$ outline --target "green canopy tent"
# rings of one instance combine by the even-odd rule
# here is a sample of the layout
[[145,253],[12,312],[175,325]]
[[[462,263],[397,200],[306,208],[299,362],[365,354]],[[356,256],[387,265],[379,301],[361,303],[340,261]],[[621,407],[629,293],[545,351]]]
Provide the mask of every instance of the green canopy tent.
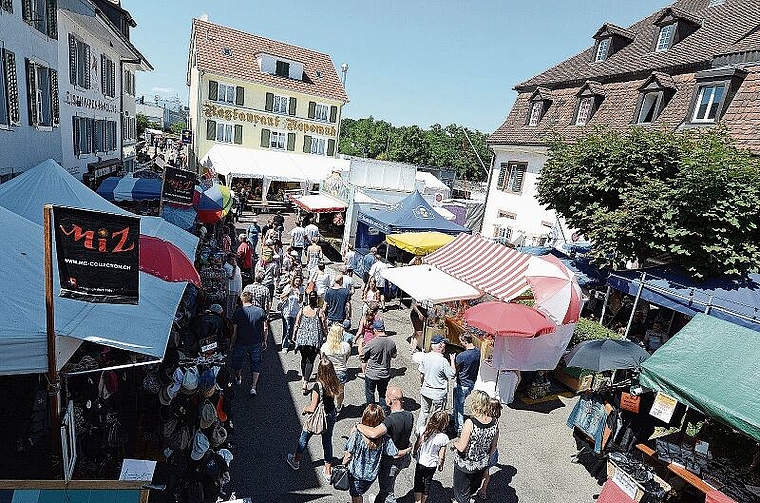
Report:
[[642,385],[660,391],[697,410],[755,439],[760,440],[760,369],[757,362],[760,355],[760,333],[704,314],[697,314],[688,324],[642,364],[640,379]]

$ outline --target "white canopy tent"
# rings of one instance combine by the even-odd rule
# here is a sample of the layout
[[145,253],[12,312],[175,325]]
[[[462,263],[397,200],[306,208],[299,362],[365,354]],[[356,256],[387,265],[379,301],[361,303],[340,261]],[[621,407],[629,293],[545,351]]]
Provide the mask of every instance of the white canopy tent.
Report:
[[394,284],[419,302],[433,304],[461,300],[473,299],[481,296],[482,292],[471,286],[443,272],[431,265],[424,264],[420,265],[383,269],[380,273],[384,278]]

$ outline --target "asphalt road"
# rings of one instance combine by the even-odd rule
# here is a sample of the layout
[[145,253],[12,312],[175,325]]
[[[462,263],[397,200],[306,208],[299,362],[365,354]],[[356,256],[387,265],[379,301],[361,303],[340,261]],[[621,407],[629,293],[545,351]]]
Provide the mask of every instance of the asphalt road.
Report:
[[[301,409],[308,399],[301,394],[299,369],[300,355],[278,353],[282,329],[279,318],[272,323],[273,331],[263,358],[263,369],[259,383],[259,395],[254,398],[247,394],[246,380],[234,403],[236,429],[233,438],[237,445],[237,455],[231,466],[232,486],[238,498],[248,497],[254,502],[350,502],[347,492],[335,491],[322,477],[322,447],[319,437],[313,437],[299,471],[293,471],[286,462],[286,453],[294,451],[301,431]],[[488,501],[502,503],[590,503],[601,488],[582,466],[569,462],[576,446],[565,422],[576,398],[560,398],[528,408],[517,399],[512,407],[505,408],[500,420],[499,463],[492,471]],[[409,352],[407,339],[412,331],[407,307],[394,300],[383,315],[387,328],[400,352],[393,364],[394,375],[390,383],[401,386],[405,393],[405,408],[416,415],[419,408],[419,374]],[[333,445],[335,456],[340,458],[346,436],[361,414],[364,405],[363,380],[357,377],[359,358],[353,355],[349,361],[349,380],[346,386],[346,404],[335,426]],[[430,495],[430,502],[451,501],[452,463],[448,458],[443,472],[436,472]],[[413,502],[412,486],[414,463],[410,468],[402,471],[397,480],[396,495],[401,503]],[[365,496],[365,502],[372,502],[377,491],[376,483]],[[355,298],[353,329],[357,326],[360,310]],[[293,226],[289,217],[286,227]]]

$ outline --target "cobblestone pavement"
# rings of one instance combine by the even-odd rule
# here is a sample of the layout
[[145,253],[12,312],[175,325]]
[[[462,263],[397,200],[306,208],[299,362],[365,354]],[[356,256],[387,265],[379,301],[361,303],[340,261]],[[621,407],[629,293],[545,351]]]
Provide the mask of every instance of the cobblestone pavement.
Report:
[[[345,502],[351,500],[346,492],[336,492],[322,477],[322,448],[319,438],[312,439],[299,471],[294,471],[286,464],[286,454],[295,450],[301,427],[301,409],[308,399],[301,395],[298,354],[277,352],[283,328],[279,319],[272,322],[273,332],[263,358],[264,366],[259,385],[259,394],[255,399],[247,395],[245,385],[235,400],[236,431],[233,437],[239,449],[232,466],[233,487],[237,497],[250,497],[253,502]],[[502,503],[572,503],[591,502],[601,488],[582,466],[570,463],[570,456],[576,452],[574,442],[565,422],[576,398],[560,398],[530,408],[521,404],[505,409],[500,421],[499,464],[493,469],[488,501]],[[405,408],[417,414],[419,407],[419,374],[408,349],[408,338],[411,333],[408,306],[392,301],[383,315],[386,325],[399,350],[399,357],[393,362],[394,374],[391,382],[405,390]],[[335,455],[341,456],[345,439],[363,409],[363,379],[355,377],[359,366],[358,356],[352,356],[349,362],[349,380],[346,386],[346,404],[336,424],[333,439]],[[448,458],[443,472],[437,472],[430,493],[430,502],[447,502],[451,500],[452,462]],[[414,465],[399,474],[396,495],[402,503],[413,502],[412,487],[414,469]],[[357,325],[360,312],[358,301],[354,299],[353,329]],[[373,502],[377,488],[376,482],[365,497],[366,502]],[[287,214],[286,233],[292,228],[294,218]],[[251,216],[247,212],[238,227],[245,227]],[[259,224],[265,221],[260,214]]]

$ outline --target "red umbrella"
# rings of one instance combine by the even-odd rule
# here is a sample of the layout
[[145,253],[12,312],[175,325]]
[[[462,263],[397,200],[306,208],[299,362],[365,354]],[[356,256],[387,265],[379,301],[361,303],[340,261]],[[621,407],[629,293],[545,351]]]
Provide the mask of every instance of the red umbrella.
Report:
[[201,284],[200,277],[194,265],[181,249],[171,243],[155,237],[140,235],[139,250],[140,270],[169,282],[178,282],[187,281],[200,288]]
[[553,332],[557,326],[550,319],[537,310],[522,304],[492,301],[479,304],[466,310],[464,317],[467,324],[495,336],[521,337],[526,338],[535,337]]

